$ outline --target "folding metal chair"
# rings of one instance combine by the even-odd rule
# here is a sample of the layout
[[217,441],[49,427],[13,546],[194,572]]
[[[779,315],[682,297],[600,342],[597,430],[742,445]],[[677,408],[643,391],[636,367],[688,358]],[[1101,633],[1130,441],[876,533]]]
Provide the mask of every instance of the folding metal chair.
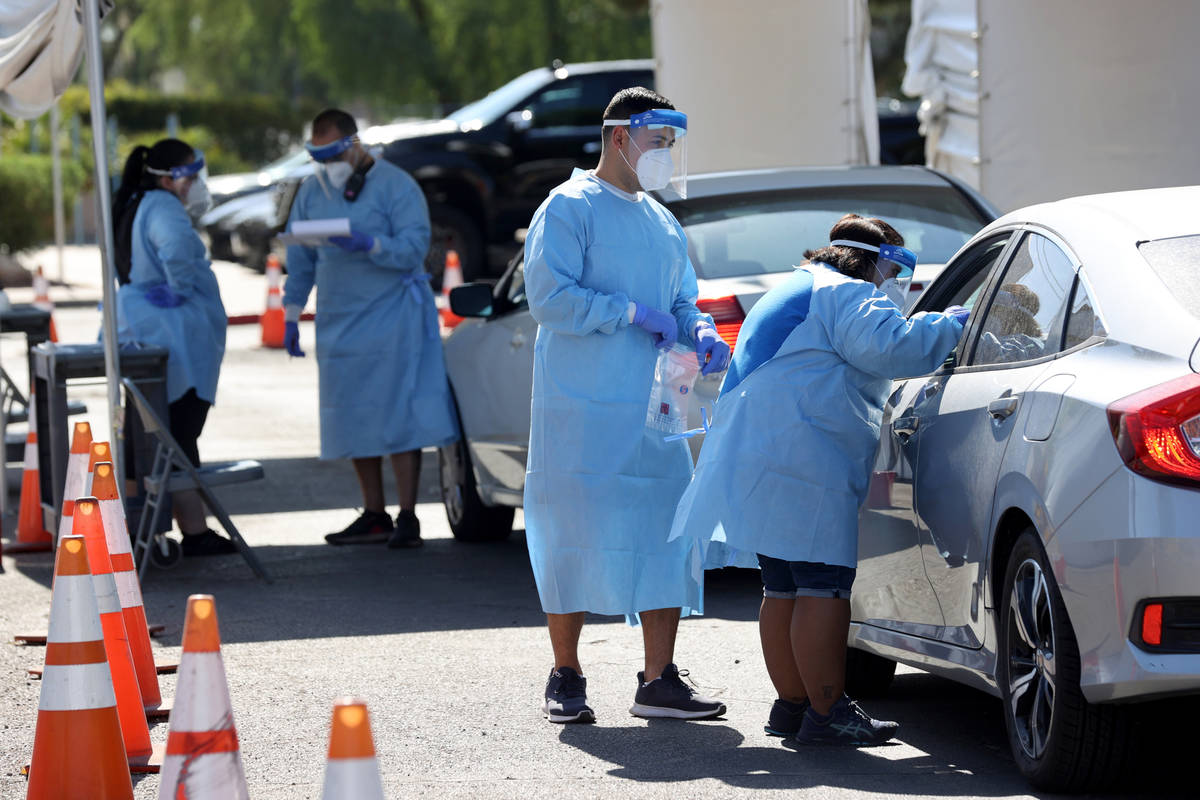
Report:
[[194,467],[146,399],[130,379],[123,379],[126,396],[132,400],[145,432],[156,440],[156,449],[152,470],[144,480],[145,504],[133,543],[133,554],[138,567],[139,577],[143,577],[151,557],[151,547],[157,547],[164,561],[169,562],[172,555],[170,548],[174,543],[162,534],[155,534],[165,507],[164,501],[172,492],[195,489],[226,531],[246,562],[257,575],[269,583],[272,579],[243,538],[212,491],[212,487],[262,479],[265,473],[260,462],[252,460],[208,464],[198,468]]

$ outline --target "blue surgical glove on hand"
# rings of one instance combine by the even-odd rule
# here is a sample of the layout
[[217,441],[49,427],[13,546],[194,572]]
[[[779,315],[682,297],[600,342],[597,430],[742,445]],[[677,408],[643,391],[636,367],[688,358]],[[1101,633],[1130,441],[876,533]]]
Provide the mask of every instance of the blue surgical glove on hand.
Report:
[[678,326],[675,317],[665,312],[645,306],[640,303],[635,303],[634,324],[650,333],[657,348],[662,349],[669,348],[676,343],[678,336]]
[[943,313],[954,318],[965,326],[970,316],[970,310],[960,305],[956,305],[946,308]]
[[149,287],[145,290],[144,294],[148,302],[160,308],[172,308],[177,307],[184,302],[184,298],[172,291],[166,282]]
[[708,324],[701,324],[696,326],[695,339],[697,354],[701,375],[705,376],[725,370],[728,366],[731,356],[731,350],[729,346],[719,335],[714,327]]
[[285,324],[284,347],[287,353],[293,357],[305,357],[305,353],[299,348],[299,339],[298,322],[288,321]]
[[371,235],[352,230],[350,236],[334,236],[330,237],[330,242],[350,252],[368,252],[374,247],[375,239]]

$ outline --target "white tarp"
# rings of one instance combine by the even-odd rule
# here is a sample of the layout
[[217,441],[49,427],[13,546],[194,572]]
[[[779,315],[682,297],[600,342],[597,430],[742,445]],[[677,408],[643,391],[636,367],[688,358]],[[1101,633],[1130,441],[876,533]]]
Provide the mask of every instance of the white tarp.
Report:
[[766,167],[879,163],[879,146],[874,81],[869,41],[870,22],[866,0],[804,0],[798,3],[767,0],[651,0],[651,13],[657,89],[689,116],[688,167],[690,173]]
[[965,179],[1002,210],[1081,194],[1200,183],[1200,150],[1194,145],[1200,124],[1200,56],[1200,1],[1182,0],[913,0],[912,25],[907,44],[904,92],[922,97],[921,115],[927,137],[927,164]]
[[[84,31],[77,0],[0,0],[0,111],[19,118],[32,119],[44,114],[70,84],[80,64],[83,54]],[[101,7],[111,7],[111,3],[101,3]]]

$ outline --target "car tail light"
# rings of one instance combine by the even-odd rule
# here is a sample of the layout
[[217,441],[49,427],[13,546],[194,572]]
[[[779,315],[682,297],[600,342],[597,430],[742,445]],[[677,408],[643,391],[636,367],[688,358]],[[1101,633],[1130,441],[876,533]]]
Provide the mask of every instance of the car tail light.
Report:
[[1161,603],[1150,603],[1143,608],[1141,635],[1143,643],[1154,646],[1160,646],[1162,642],[1162,615],[1163,607]]
[[740,303],[734,295],[712,299],[702,299],[697,302],[698,309],[712,317],[718,333],[731,348],[735,347],[745,316]]
[[1121,399],[1107,407],[1111,431],[1123,461],[1130,469],[1149,478],[1163,482],[1195,486],[1200,485],[1200,375],[1188,375]]

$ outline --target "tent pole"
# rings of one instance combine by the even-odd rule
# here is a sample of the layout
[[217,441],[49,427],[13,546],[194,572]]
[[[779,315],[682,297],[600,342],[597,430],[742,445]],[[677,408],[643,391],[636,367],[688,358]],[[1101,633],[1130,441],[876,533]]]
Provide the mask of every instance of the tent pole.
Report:
[[[103,338],[108,395],[112,459],[115,473],[121,477],[124,452],[123,417],[120,398],[120,370],[118,355],[112,214],[106,135],[106,114],[98,0],[83,0],[83,19],[85,30],[86,61],[90,102],[92,138],[95,166],[97,213],[102,270]],[[118,480],[119,491],[123,491],[123,481]]]

